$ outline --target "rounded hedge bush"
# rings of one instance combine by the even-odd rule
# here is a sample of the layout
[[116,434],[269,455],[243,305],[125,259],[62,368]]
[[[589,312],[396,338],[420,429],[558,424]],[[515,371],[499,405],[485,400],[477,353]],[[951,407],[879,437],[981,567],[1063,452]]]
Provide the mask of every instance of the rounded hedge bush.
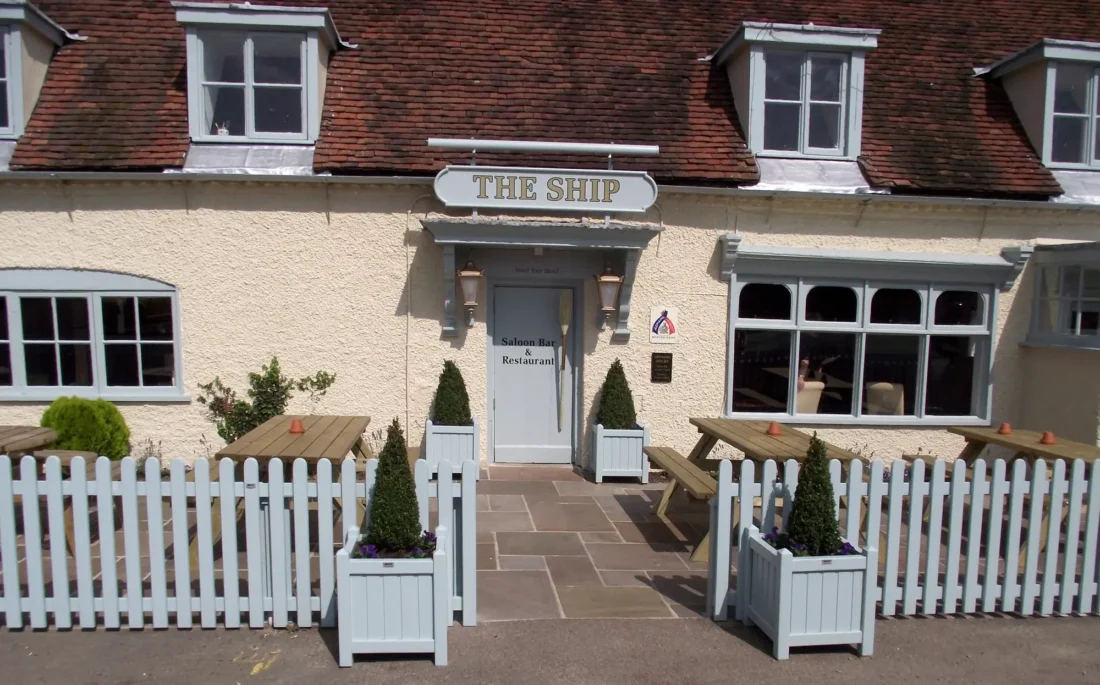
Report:
[[93,400],[75,397],[60,397],[51,404],[42,416],[41,425],[56,431],[58,437],[53,447],[60,450],[87,451],[116,460],[128,455],[130,432],[123,417],[115,405],[102,399]]

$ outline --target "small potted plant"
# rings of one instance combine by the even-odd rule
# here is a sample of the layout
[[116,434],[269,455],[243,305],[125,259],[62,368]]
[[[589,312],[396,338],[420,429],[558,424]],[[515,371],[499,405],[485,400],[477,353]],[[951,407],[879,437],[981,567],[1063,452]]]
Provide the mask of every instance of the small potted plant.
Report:
[[421,529],[416,491],[408,462],[405,437],[395,418],[387,431],[387,438],[380,455],[365,534],[361,536],[358,526],[348,528],[344,546],[336,555],[339,662],[341,667],[352,666],[353,654],[386,653],[433,653],[436,665],[445,665],[447,658],[447,630],[451,588],[446,527],[439,527],[435,535]]
[[479,438],[477,417],[471,417],[469,398],[461,372],[453,362],[448,360],[444,364],[433,400],[429,419],[425,427],[424,457],[432,474],[437,473],[440,461],[448,461],[454,472],[459,473],[464,461],[479,461]]
[[762,537],[757,527],[747,528],[748,562],[740,571],[738,597],[747,599],[746,623],[754,623],[773,640],[775,659],[787,659],[790,646],[859,644],[862,657],[872,655],[876,603],[877,551],[871,547],[860,550],[841,538],[835,511],[835,500],[824,444],[813,434],[806,459],[801,468],[786,532],[780,533],[776,527]]
[[643,449],[649,442],[648,428],[638,424],[632,395],[621,363],[617,358],[610,367],[601,390],[592,452],[595,481],[599,483],[607,476],[638,477],[642,483],[648,483],[649,463]]

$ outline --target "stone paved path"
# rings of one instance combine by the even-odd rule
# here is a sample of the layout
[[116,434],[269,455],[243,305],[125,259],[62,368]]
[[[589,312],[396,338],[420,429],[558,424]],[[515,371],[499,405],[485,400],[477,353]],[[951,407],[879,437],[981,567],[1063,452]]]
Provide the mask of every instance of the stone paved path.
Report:
[[597,484],[586,481],[567,467],[537,466],[490,466],[478,489],[478,555],[479,621],[561,618],[657,618],[698,617],[703,609],[706,585],[705,564],[691,562],[689,556],[706,531],[706,506],[685,503],[666,518],[651,513],[665,485],[661,483],[645,485],[626,480]]

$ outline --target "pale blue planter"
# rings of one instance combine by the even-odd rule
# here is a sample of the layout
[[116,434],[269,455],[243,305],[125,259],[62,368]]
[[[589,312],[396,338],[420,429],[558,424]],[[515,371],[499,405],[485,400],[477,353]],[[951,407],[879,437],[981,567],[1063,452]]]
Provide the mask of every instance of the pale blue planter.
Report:
[[606,429],[600,424],[596,424],[593,434],[592,467],[596,483],[601,483],[606,476],[619,477],[637,477],[643,484],[648,483],[649,461],[643,450],[649,443],[649,433],[648,426],[644,426],[640,429],[626,430],[614,430]]
[[873,649],[876,599],[873,595],[876,585],[878,552],[873,548],[866,548],[858,555],[818,557],[795,557],[787,550],[778,550],[765,541],[755,526],[748,529],[748,569],[739,570],[737,601],[747,601],[746,624],[755,624],[774,641],[773,654],[776,659],[788,659],[790,647],[844,644],[858,644],[861,656],[871,656]]
[[454,473],[460,473],[464,462],[471,461],[477,464],[479,460],[479,420],[474,416],[472,426],[452,426],[436,425],[429,419],[425,426],[424,456],[431,474],[437,474],[439,462],[445,461],[451,464]]
[[447,557],[447,530],[439,526],[437,548],[431,559],[353,559],[350,554],[359,537],[359,528],[348,529],[344,548],[336,553],[337,608],[338,618],[339,666],[352,666],[354,654],[433,653],[436,666],[447,664],[447,629],[451,608],[450,561]]

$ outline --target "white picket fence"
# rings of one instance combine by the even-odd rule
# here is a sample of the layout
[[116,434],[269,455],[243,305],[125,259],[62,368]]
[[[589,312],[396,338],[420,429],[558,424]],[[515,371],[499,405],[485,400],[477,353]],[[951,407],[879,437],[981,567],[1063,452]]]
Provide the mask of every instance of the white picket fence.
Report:
[[[134,459],[124,458],[113,473],[112,462],[102,457],[95,462],[95,478],[89,478],[83,458],[74,458],[67,478],[57,457],[47,458],[43,478],[40,461],[25,456],[19,464],[19,478],[13,479],[11,458],[0,455],[0,611],[8,628],[47,628],[51,615],[57,628],[71,628],[76,613],[81,628],[119,628],[124,616],[129,628],[167,628],[172,620],[180,628],[190,628],[197,613],[201,628],[241,627],[243,614],[248,627],[261,628],[267,620],[278,629],[293,621],[300,627],[336,625],[334,543],[342,543],[343,516],[355,516],[360,504],[368,511],[378,463],[372,459],[359,474],[352,459],[341,462],[337,481],[329,460],[316,461],[314,474],[305,460],[295,459],[287,481],[281,460],[270,460],[265,480],[255,459],[246,460],[238,481],[234,462],[227,458],[216,464],[218,478],[212,480],[206,459],[197,461],[189,474],[182,459],[171,461],[167,480],[162,478],[161,464],[150,459],[140,480]],[[430,500],[437,501],[438,523],[450,531],[454,583],[452,605],[468,626],[476,623],[476,463],[464,464],[458,481],[447,464],[439,470],[438,480],[430,480],[426,462],[419,461],[414,471],[421,526],[428,529]],[[244,540],[238,540],[238,507],[243,508]],[[193,540],[197,549],[197,568],[193,571],[190,551]],[[165,542],[165,514],[170,519],[170,541]],[[73,539],[66,540],[66,519],[71,520]],[[43,534],[48,545],[48,573],[43,552]],[[215,511],[220,514],[221,527],[212,526]],[[41,511],[44,504],[47,526],[42,526]],[[100,532],[93,545],[91,530]]]
[[[963,462],[936,461],[926,476],[926,465],[918,459],[907,470],[899,463],[885,475],[882,462],[871,462],[869,469],[854,461],[845,475],[837,461],[829,463],[843,536],[854,544],[877,540],[880,558],[877,598],[882,616],[944,613],[1007,612],[1025,615],[1090,614],[1098,612],[1098,525],[1100,521],[1100,461],[1088,466],[1082,461],[1027,464],[1019,459],[1010,466],[998,458],[989,470],[987,461],[977,460],[969,470]],[[776,526],[783,531],[797,485],[798,463],[786,462],[781,476],[774,460],[757,469],[752,461],[720,463],[717,494],[711,501],[711,530],[707,606],[712,617],[722,621],[735,606],[737,619],[744,619],[745,603],[738,602],[733,566],[745,568],[747,545],[739,545],[755,518],[763,532]]]

